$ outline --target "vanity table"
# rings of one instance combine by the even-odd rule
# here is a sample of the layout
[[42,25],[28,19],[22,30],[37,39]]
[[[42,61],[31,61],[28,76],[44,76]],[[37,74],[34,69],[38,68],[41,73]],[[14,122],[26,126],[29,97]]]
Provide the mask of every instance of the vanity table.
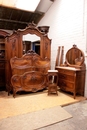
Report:
[[77,94],[84,96],[84,92],[85,80],[85,72],[86,72],[84,60],[84,56],[83,52],[79,49],[78,49],[76,45],[73,45],[73,47],[67,51],[66,55],[65,64],[58,66],[55,67],[56,70],[58,70],[58,85],[60,89],[64,91],[73,93],[74,99],[75,99]]

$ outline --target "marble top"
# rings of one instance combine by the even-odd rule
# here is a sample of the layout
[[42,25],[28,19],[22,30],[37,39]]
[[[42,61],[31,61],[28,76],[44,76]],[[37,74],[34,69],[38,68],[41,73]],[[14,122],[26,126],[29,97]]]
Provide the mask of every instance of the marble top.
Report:
[[56,66],[56,68],[65,69],[70,70],[77,71],[81,70],[78,68],[70,67],[66,67]]
[[48,70],[48,72],[58,72],[58,70]]

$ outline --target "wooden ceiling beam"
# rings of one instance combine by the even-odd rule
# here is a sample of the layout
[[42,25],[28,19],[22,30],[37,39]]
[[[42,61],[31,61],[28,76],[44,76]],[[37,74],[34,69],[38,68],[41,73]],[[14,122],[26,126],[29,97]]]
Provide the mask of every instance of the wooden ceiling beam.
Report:
[[29,24],[29,22],[18,21],[14,20],[6,19],[0,19],[0,21],[6,22],[10,22],[23,24]]

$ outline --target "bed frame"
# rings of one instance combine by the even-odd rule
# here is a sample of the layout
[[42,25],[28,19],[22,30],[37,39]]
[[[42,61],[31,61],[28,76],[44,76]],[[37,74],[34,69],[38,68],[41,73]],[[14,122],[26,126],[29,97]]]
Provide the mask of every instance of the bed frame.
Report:
[[47,73],[50,68],[50,60],[46,58],[44,59],[41,58],[38,54],[31,50],[29,51],[27,51],[29,52],[25,54],[20,58],[15,57],[11,58],[10,62],[12,73],[11,81],[13,94],[13,97],[15,97],[15,94],[19,91],[37,92],[38,91],[43,89],[47,87]]

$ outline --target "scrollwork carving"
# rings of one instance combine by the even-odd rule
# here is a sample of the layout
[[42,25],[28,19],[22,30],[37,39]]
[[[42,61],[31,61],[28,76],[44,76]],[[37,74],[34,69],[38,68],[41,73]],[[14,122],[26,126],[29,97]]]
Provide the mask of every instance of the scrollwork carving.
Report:
[[45,50],[48,50],[48,43],[45,43]]

